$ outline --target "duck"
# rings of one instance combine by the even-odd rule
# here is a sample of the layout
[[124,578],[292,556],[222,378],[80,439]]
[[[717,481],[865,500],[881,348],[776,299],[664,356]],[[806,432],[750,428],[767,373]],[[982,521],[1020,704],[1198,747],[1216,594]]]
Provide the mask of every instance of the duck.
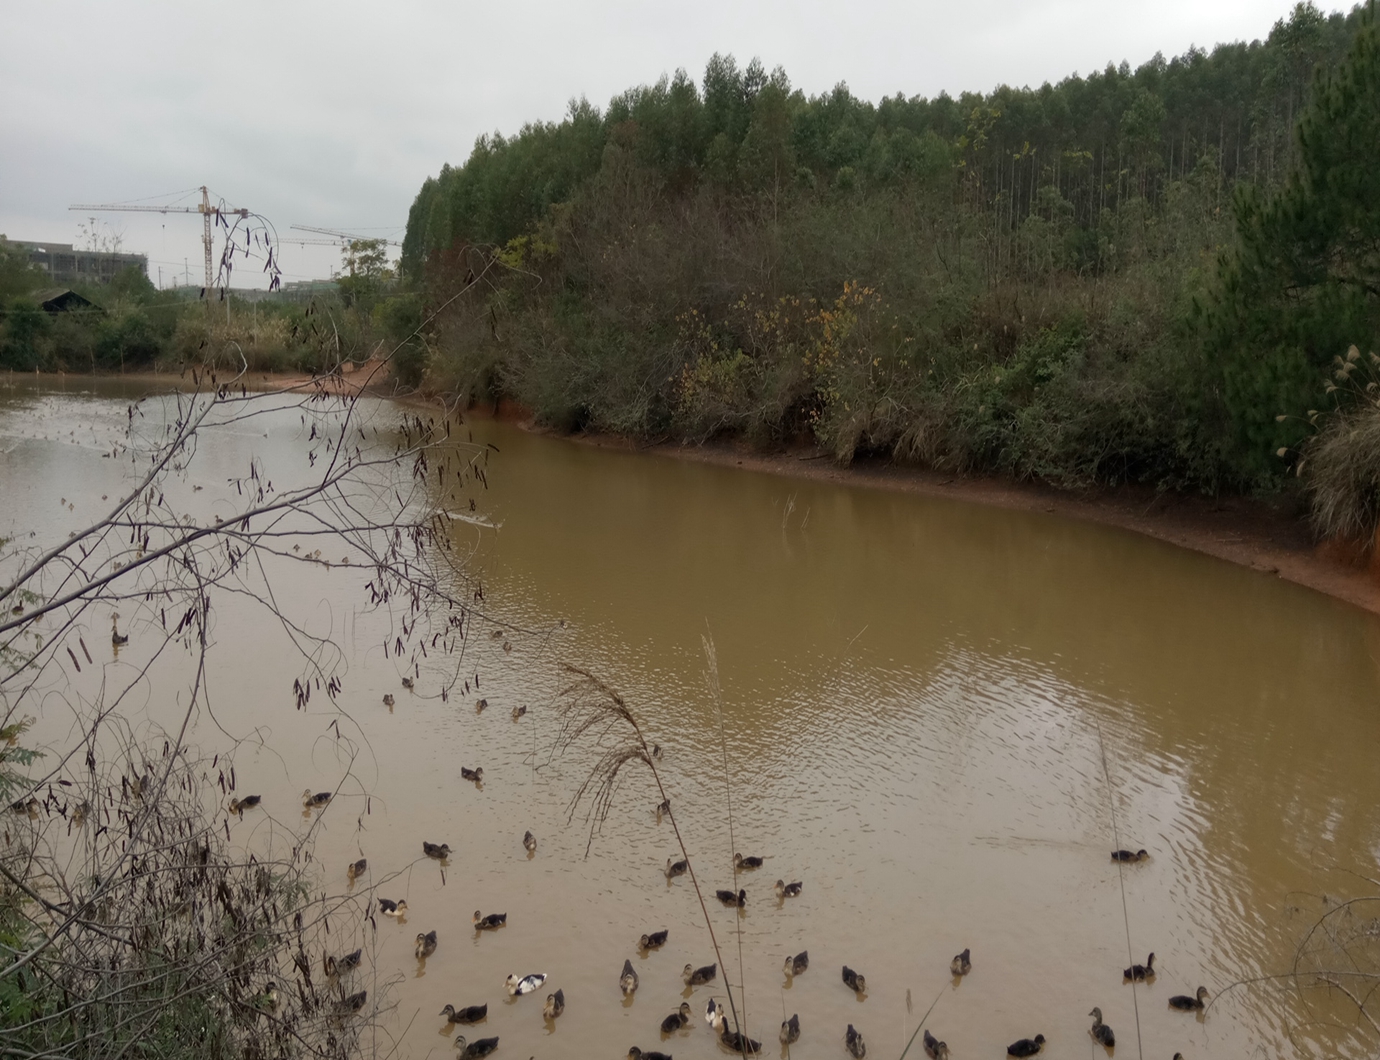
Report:
[[554,994],[548,995],[543,1008],[543,1014],[546,1019],[553,1020],[563,1013],[565,1006],[563,990],[559,989]]
[[344,998],[339,1004],[338,1007],[341,1012],[359,1012],[363,1007],[367,1000],[367,990],[361,990]]
[[350,881],[354,881],[366,873],[368,865],[366,858],[361,858],[347,866],[347,876]]
[[654,744],[651,751],[651,757],[658,760],[663,757],[663,753],[659,744]]
[[866,993],[866,981],[863,975],[844,965],[842,969],[842,980],[848,987],[858,993]]
[[951,973],[955,976],[963,976],[969,974],[972,967],[969,948],[965,948],[961,953],[953,957],[950,967]]
[[740,1031],[730,1031],[727,1026],[727,1018],[721,1007],[716,1014],[715,1026],[722,1042],[726,1046],[732,1051],[741,1054],[754,1054],[761,1051],[761,1043],[749,1038]]
[[495,1037],[480,1039],[468,1044],[464,1034],[457,1036],[453,1043],[459,1051],[458,1055],[461,1060],[470,1060],[488,1055],[495,1051],[499,1042],[499,1037]]
[[778,898],[795,897],[799,896],[804,885],[800,882],[793,882],[788,884],[779,878],[775,884],[775,892]]
[[622,970],[619,981],[620,989],[625,997],[629,997],[638,990],[639,978],[629,959],[625,959],[625,963]]
[[438,942],[437,932],[434,930],[426,933],[419,933],[416,937],[415,955],[420,960],[430,956],[435,952]]
[[691,1016],[691,1007],[688,1002],[682,1002],[677,1011],[664,1018],[661,1024],[661,1033],[670,1034],[681,1029],[689,1023]]
[[658,948],[664,944],[667,940],[669,932],[666,928],[662,930],[642,935],[639,941],[639,948],[644,950]]
[[512,716],[515,721],[519,719],[527,713],[527,707],[524,705],[513,707]]
[[1008,1046],[1007,1053],[1011,1056],[1021,1058],[1029,1057],[1038,1054],[1042,1049],[1045,1039],[1044,1034],[1037,1034],[1033,1039],[1025,1038],[1020,1039]]
[[405,916],[407,909],[407,904],[405,900],[401,900],[395,901],[384,898],[378,898],[380,912],[384,915],[397,918]]
[[658,815],[669,815],[671,811],[670,801],[668,797],[656,806],[655,811]]
[[124,645],[128,643],[129,639],[129,635],[121,635],[118,630],[118,621],[120,617],[117,612],[112,615],[112,635],[111,637],[112,645],[116,647]]
[[670,1054],[665,1054],[658,1051],[644,1051],[636,1046],[631,1046],[627,1054],[629,1060],[673,1060]]
[[544,984],[547,978],[546,973],[533,973],[520,978],[515,974],[510,974],[506,980],[506,987],[511,997],[534,992]]
[[1137,862],[1145,860],[1149,857],[1148,853],[1144,848],[1134,852],[1122,849],[1112,851],[1111,856],[1112,860],[1118,862]]
[[243,810],[259,806],[262,800],[260,795],[248,795],[243,798],[237,799],[232,799],[229,805],[229,812],[237,815],[242,814]]
[[471,1024],[485,1019],[487,1014],[487,1004],[466,1006],[457,1010],[453,1005],[447,1004],[439,1014],[445,1016],[450,1024]]
[[422,845],[425,856],[438,860],[443,860],[449,857],[451,849],[447,843],[436,844],[423,840]]
[[800,1024],[798,1014],[793,1014],[789,1019],[782,1021],[779,1038],[782,1045],[789,1045],[795,1043],[800,1037]]
[[487,698],[482,698],[476,702],[476,713],[482,713],[488,706]]
[[1115,1046],[1115,1035],[1111,1027],[1102,1021],[1102,1013],[1100,1007],[1094,1007],[1088,1015],[1094,1019],[1089,1031],[1091,1037],[1109,1050]]
[[721,1007],[717,1005],[715,999],[711,996],[708,1000],[705,1013],[705,1022],[714,1027],[720,1017]]
[[40,804],[36,798],[31,797],[26,800],[22,799],[11,804],[10,810],[14,813],[20,815],[25,815],[31,818],[37,817]]
[[473,913],[473,923],[476,930],[492,930],[504,925],[507,917],[506,913],[495,913],[484,916],[479,909]]
[[385,706],[392,708],[395,704],[395,698],[391,693],[387,693],[382,697],[382,701]]
[[746,901],[746,890],[740,889],[736,894],[731,890],[720,889],[715,892],[717,898],[726,906],[737,906],[739,909],[745,907]]
[[362,947],[339,958],[328,956],[325,962],[326,971],[328,976],[335,977],[352,971],[359,966],[362,961]]
[[803,951],[797,955],[786,957],[784,965],[784,971],[787,976],[793,976],[801,974],[808,969],[809,964],[808,951]]
[[926,1055],[932,1060],[948,1060],[948,1047],[946,1042],[937,1039],[927,1028],[923,1036],[923,1045]]
[[474,782],[478,782],[482,781],[483,773],[482,767],[476,767],[473,769],[461,766],[461,775],[462,779]]
[[1145,965],[1135,964],[1123,970],[1123,976],[1124,980],[1144,981],[1155,976],[1154,966],[1155,955],[1152,951],[1148,956]]
[[1207,988],[1203,986],[1198,986],[1195,998],[1183,995],[1177,995],[1169,998],[1168,1003],[1170,1007],[1183,1011],[1203,1010],[1204,1006],[1204,999],[1208,994]]
[[734,853],[734,866],[738,869],[757,869],[762,867],[764,863],[764,858],[757,856],[751,856],[745,857],[738,853]]
[[310,789],[305,789],[303,793],[303,801],[304,807],[309,809],[322,807],[329,803],[333,797],[334,792],[324,792],[312,793]]
[[533,854],[536,852],[537,842],[531,831],[527,830],[524,835],[522,842],[523,846],[528,852]]
[[850,1023],[847,1028],[845,1036],[845,1047],[847,1052],[857,1060],[862,1060],[866,1055],[866,1045],[860,1032]]
[[[689,986],[703,985],[715,979],[717,974],[717,963],[696,969],[689,963],[684,968],[682,974],[683,981]],[[721,1011],[720,1008],[714,1011]]]
[[413,678],[405,676],[401,678],[402,687],[409,690],[413,690],[415,686]]
[[684,860],[674,861],[668,857],[665,872],[667,879],[684,874],[688,871],[688,861]]
[[276,982],[270,980],[265,983],[264,991],[260,996],[259,1003],[270,1012],[275,1012],[279,1009],[281,1002],[281,995]]

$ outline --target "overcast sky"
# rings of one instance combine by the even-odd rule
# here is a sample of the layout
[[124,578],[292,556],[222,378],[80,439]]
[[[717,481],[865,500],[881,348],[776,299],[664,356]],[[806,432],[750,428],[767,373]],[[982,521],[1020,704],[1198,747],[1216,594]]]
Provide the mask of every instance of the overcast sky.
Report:
[[[1170,58],[1191,46],[1264,37],[1293,0],[842,0],[649,2],[634,0],[485,2],[244,0],[222,5],[150,0],[0,1],[0,232],[16,239],[80,242],[84,215],[67,211],[71,202],[195,202],[183,193],[204,183],[231,205],[247,207],[272,219],[281,236],[285,280],[325,276],[340,262],[338,250],[289,244],[290,224],[313,225],[399,238],[418,185],[445,162],[463,163],[478,133],[516,130],[527,120],[560,120],[570,98],[584,96],[600,107],[621,90],[683,67],[698,80],[715,50],[785,68],[794,85],[813,95],[844,81],[863,98],[990,89],[998,84],[1035,85],[1125,60],[1136,66],[1160,51]],[[200,284],[200,223],[190,216],[109,212],[100,219],[102,233],[121,235],[124,249],[148,254],[153,281],[170,285],[188,260],[191,282]],[[253,273],[239,270],[234,284],[258,285]]]

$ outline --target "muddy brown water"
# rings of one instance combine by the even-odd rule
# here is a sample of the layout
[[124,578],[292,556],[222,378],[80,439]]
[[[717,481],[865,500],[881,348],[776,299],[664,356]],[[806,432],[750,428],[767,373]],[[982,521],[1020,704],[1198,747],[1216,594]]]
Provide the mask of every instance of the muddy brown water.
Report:
[[[463,667],[481,687],[442,703],[437,693],[451,660],[429,659],[412,693],[382,649],[381,618],[363,609],[358,571],[284,569],[283,590],[345,648],[344,719],[354,757],[326,732],[339,715],[324,703],[294,711],[289,686],[299,669],[281,631],[229,603],[218,613],[211,707],[194,737],[207,748],[234,736],[240,791],[263,793],[266,811],[235,824],[246,843],[280,843],[302,826],[301,789],[342,792],[320,819],[316,849],[326,887],[346,893],[344,864],[364,854],[372,868],[352,893],[408,899],[407,922],[349,923],[339,947],[366,946],[359,982],[385,1003],[378,1054],[450,1056],[452,1033],[436,1015],[445,1003],[491,1005],[471,1037],[500,1036],[500,1056],[621,1057],[634,1044],[687,1058],[725,1055],[700,1018],[708,996],[723,1000],[723,975],[743,986],[749,1031],[775,1056],[782,1017],[799,1012],[803,1031],[791,1057],[841,1057],[849,1022],[865,1034],[870,1057],[896,1056],[932,1001],[929,1025],[959,1057],[1002,1055],[1007,1042],[1043,1032],[1049,1056],[1090,1055],[1087,1011],[1099,1005],[1125,1057],[1369,1056],[1350,1009],[1319,987],[1296,991],[1287,979],[1230,985],[1289,972],[1300,939],[1333,899],[1372,892],[1380,853],[1380,620],[1296,585],[1120,531],[1050,516],[595,449],[479,419],[466,427],[495,446],[477,515],[493,525],[453,524],[483,584],[489,621],[476,628]],[[99,454],[124,427],[126,403],[114,382],[0,380],[0,532],[67,533],[130,473]],[[588,667],[621,691],[664,754],[662,774],[708,898],[725,965],[716,984],[687,991],[679,969],[715,960],[689,883],[660,873],[677,849],[646,771],[625,774],[604,827],[591,837],[582,806],[567,816],[595,749],[553,755],[562,661]],[[205,451],[204,489],[186,501],[209,510],[232,503],[224,481],[252,451],[289,465],[305,446],[297,417],[283,415]],[[723,909],[708,891],[732,885],[733,848],[769,859],[741,877],[747,909]],[[1215,999],[1205,1018],[1170,1012],[1165,1000],[1204,984]],[[175,685],[151,688],[135,712],[153,726],[178,699]],[[536,997],[506,998],[503,977],[542,970],[551,977]],[[1159,977],[1132,990],[1119,971],[1154,950]],[[658,1024],[688,996],[696,1019],[665,1041]],[[47,705],[35,737],[58,744],[70,717]],[[706,687],[705,636],[716,648],[723,715]],[[508,912],[507,927],[476,935],[469,923],[473,910]],[[424,837],[456,848],[445,872],[419,855]],[[441,945],[423,966],[412,957],[413,935],[435,928]],[[569,1007],[553,1026],[542,1021],[541,1000],[561,986]],[[801,897],[778,903],[770,886],[778,877],[805,882]],[[1118,843],[1152,855],[1119,871],[1108,853]],[[642,978],[630,1004],[617,989],[625,957]],[[839,979],[844,963],[867,975],[868,993],[858,998]],[[808,949],[810,970],[788,981],[782,959]],[[948,961],[970,946],[974,971],[955,982]],[[662,950],[639,954],[640,933],[669,928]],[[459,779],[460,766],[484,766],[482,788]],[[136,666],[138,621],[132,646],[108,667]],[[529,828],[540,844],[530,859],[520,841]]]

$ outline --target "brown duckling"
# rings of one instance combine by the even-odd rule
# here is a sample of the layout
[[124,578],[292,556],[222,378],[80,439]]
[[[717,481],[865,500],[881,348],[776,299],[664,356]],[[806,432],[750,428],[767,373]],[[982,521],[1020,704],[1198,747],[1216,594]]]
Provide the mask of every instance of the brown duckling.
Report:
[[635,993],[639,985],[639,978],[629,959],[625,959],[625,963],[622,970],[619,981],[620,988],[624,996],[628,997]]
[[789,1045],[795,1043],[800,1037],[800,1024],[798,1014],[793,1014],[789,1019],[782,1022],[779,1038],[782,1045]]
[[401,683],[404,688],[409,690],[413,690],[415,686],[414,679],[407,676],[401,677]]
[[1007,1050],[1008,1055],[1020,1058],[1030,1057],[1040,1052],[1045,1042],[1044,1034],[1038,1034],[1032,1039],[1026,1038],[1020,1039],[1010,1045]]
[[668,930],[664,929],[663,930],[641,935],[639,942],[639,948],[644,950],[658,948],[666,942],[669,934]]
[[367,1000],[367,990],[361,990],[343,999],[338,1006],[338,1010],[344,1013],[352,1013],[359,1012],[364,1006]]
[[660,816],[669,815],[671,808],[669,798],[665,799],[655,808],[655,812]]
[[669,1054],[665,1054],[658,1051],[644,1051],[636,1046],[631,1046],[627,1054],[628,1060],[674,1060]]
[[682,860],[674,861],[669,857],[664,872],[668,879],[685,874],[688,870],[688,860]]
[[749,856],[745,857],[738,853],[734,853],[734,867],[740,869],[756,869],[761,868],[764,864],[764,858],[759,856]]
[[799,896],[804,885],[800,882],[794,882],[787,884],[782,880],[778,879],[775,884],[775,892],[778,898],[795,897]]
[[961,953],[957,955],[952,959],[950,967],[951,973],[955,976],[963,976],[970,973],[972,967],[969,948],[965,948]]
[[117,612],[112,615],[112,635],[111,637],[112,645],[116,647],[126,645],[129,640],[129,635],[121,635],[118,631],[118,621],[120,617]]
[[528,709],[525,705],[521,705],[514,708],[512,712],[512,716],[515,721],[519,719],[526,714]]
[[923,1036],[923,1045],[926,1055],[932,1060],[948,1060],[948,1047],[946,1042],[937,1039],[927,1028]]
[[261,796],[257,795],[248,795],[243,798],[237,799],[232,799],[229,805],[229,812],[236,814],[242,814],[243,810],[259,806],[261,802]]
[[740,889],[736,894],[730,890],[720,889],[715,892],[717,898],[726,906],[737,906],[739,909],[745,907],[746,901],[746,890]]
[[462,779],[477,783],[482,781],[483,775],[483,771],[482,767],[476,767],[472,769],[461,766],[461,775]]
[[553,1020],[563,1013],[565,1006],[563,990],[559,989],[555,993],[548,996],[543,1008],[543,1014],[546,1019]]
[[683,981],[690,986],[703,985],[715,979],[717,974],[717,963],[695,969],[690,963],[685,966],[682,973]]
[[310,789],[305,789],[303,793],[303,803],[304,807],[309,809],[322,807],[329,803],[333,797],[333,792],[324,792],[312,793]]
[[335,977],[352,971],[359,966],[362,961],[362,947],[339,958],[328,956],[325,960],[325,969],[328,977]]
[[506,924],[507,912],[482,915],[481,910],[475,910],[472,920],[476,930],[490,930],[495,929]]
[[450,856],[451,849],[447,843],[436,844],[423,840],[422,845],[425,856],[437,860],[444,860]]
[[847,1052],[857,1060],[862,1060],[866,1055],[866,1045],[860,1032],[859,1033],[850,1022],[847,1028],[845,1039],[845,1047]]
[[1148,853],[1144,848],[1134,852],[1128,850],[1120,849],[1112,852],[1111,857],[1113,861],[1122,862],[1137,862],[1145,860],[1149,857]]
[[1148,956],[1145,965],[1135,964],[1123,970],[1123,976],[1124,980],[1144,981],[1155,976],[1154,966],[1155,955],[1152,951]]
[[1089,1032],[1092,1038],[1100,1044],[1109,1049],[1115,1047],[1115,1036],[1111,1027],[1103,1022],[1100,1007],[1094,1007],[1089,1014],[1094,1020]]
[[842,969],[842,979],[846,986],[860,994],[866,992],[866,981],[863,975],[844,965]]
[[1191,1011],[1205,1009],[1204,1000],[1208,995],[1207,987],[1198,986],[1195,998],[1182,995],[1171,996],[1168,1001],[1169,1006],[1181,1011]]
[[366,858],[361,858],[347,866],[347,877],[352,882],[366,874],[368,864]]
[[416,937],[415,954],[419,960],[430,956],[435,952],[438,942],[438,933],[434,930],[426,933],[419,933]]
[[691,1007],[688,1002],[682,1002],[678,1011],[667,1016],[661,1023],[661,1031],[665,1034],[674,1033],[689,1024],[691,1016]]
[[784,973],[788,976],[793,976],[801,974],[808,969],[809,963],[808,951],[803,951],[797,955],[786,957],[784,965]]
[[439,1014],[447,1017],[448,1023],[453,1024],[471,1024],[485,1019],[487,1014],[487,1004],[466,1006],[457,1010],[453,1005],[447,1004]]
[[454,1041],[458,1054],[459,1060],[472,1060],[489,1055],[497,1048],[499,1041],[498,1036],[477,1040],[468,1044],[464,1035],[458,1035]]
[[537,842],[531,831],[527,830],[524,835],[522,842],[523,846],[528,853],[535,854],[537,847]]
[[387,693],[382,698],[383,704],[391,709],[395,704],[395,698],[391,693]]

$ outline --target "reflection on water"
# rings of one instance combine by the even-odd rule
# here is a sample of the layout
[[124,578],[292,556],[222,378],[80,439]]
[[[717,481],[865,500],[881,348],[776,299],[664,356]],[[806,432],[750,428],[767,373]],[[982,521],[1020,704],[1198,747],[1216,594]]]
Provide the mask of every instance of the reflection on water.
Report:
[[[285,588],[342,641],[349,661],[341,707],[359,735],[353,758],[323,734],[330,713],[292,710],[293,647],[229,604],[218,614],[214,720],[247,743],[235,756],[241,789],[266,796],[236,827],[249,843],[297,815],[302,787],[340,792],[322,815],[317,853],[330,888],[345,892],[347,864],[368,857],[353,893],[408,901],[407,917],[342,928],[339,951],[366,947],[358,981],[397,1005],[387,1024],[413,1056],[448,1055],[452,1036],[501,1037],[505,1056],[623,1055],[630,1044],[692,1058],[723,1055],[700,1017],[727,979],[746,990],[750,1033],[775,1053],[780,1020],[800,1013],[798,1056],[840,1056],[847,1023],[865,1033],[871,1056],[897,1056],[917,1017],[938,997],[930,1024],[957,1056],[1000,1055],[1008,1042],[1043,1032],[1050,1056],[1082,1053],[1095,1004],[1129,1055],[1215,1057],[1362,1054],[1345,1009],[1268,984],[1226,989],[1232,982],[1287,970],[1302,932],[1326,908],[1320,896],[1360,891],[1352,870],[1374,877],[1380,836],[1378,621],[1303,588],[1119,531],[1051,517],[592,449],[481,420],[473,435],[497,446],[477,521],[455,522],[456,540],[474,551],[490,620],[471,636],[460,671],[479,687],[442,703],[437,690],[453,659],[425,663],[414,690],[381,647],[380,618],[360,612],[358,572],[284,570]],[[612,814],[591,840],[585,805],[569,805],[597,749],[554,754],[564,661],[588,667],[619,690],[666,757],[658,764],[705,891],[724,961],[715,983],[687,989],[679,970],[715,962],[688,878],[665,879],[664,862],[679,853],[646,771],[623,775]],[[122,471],[75,435],[119,428],[124,405],[97,397],[6,398],[0,397],[0,491],[25,500],[0,512],[0,529],[66,530],[79,513],[56,505],[114,490]],[[202,504],[218,504],[215,484],[252,450],[300,447],[295,420],[213,455]],[[1169,1011],[1166,999],[1204,984],[1215,1000],[1205,1019]],[[447,1004],[492,1006],[477,1027],[450,1026],[436,1014]],[[1158,978],[1132,990],[1119,973],[1154,950]],[[705,635],[717,649],[723,719],[706,684]],[[508,997],[506,975],[550,974],[535,996]],[[694,1008],[690,1026],[663,1039],[658,1026],[687,997]],[[714,902],[712,890],[742,886],[749,896],[741,912]],[[732,877],[733,850],[768,857],[763,868]],[[542,1019],[542,1001],[559,986],[569,1007],[556,1021]],[[783,958],[808,949],[811,967],[794,980],[782,974]],[[415,936],[436,929],[440,944],[423,964],[414,957]],[[475,931],[473,910],[509,913],[502,929]],[[1150,860],[1117,868],[1113,846],[1150,849]],[[626,1005],[617,982],[630,958],[641,985]],[[970,946],[974,971],[955,981],[949,959]],[[422,840],[452,845],[446,865],[422,857]],[[867,975],[865,996],[840,982],[844,963]],[[804,881],[800,898],[777,899],[775,879]],[[639,935],[664,928],[667,944],[640,952]],[[461,780],[460,767],[484,769],[482,783]],[[203,742],[223,737],[203,718]]]

